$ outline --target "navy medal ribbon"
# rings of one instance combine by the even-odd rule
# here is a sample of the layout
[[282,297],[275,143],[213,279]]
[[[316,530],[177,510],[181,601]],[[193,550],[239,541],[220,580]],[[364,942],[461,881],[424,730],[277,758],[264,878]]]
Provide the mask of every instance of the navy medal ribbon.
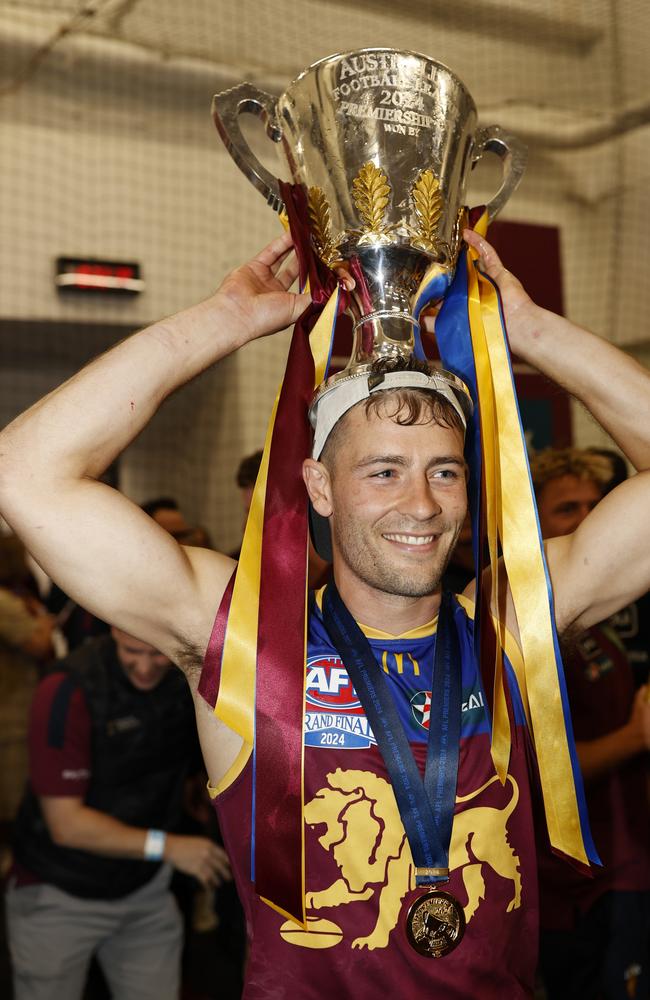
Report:
[[370,644],[339,595],[334,583],[329,583],[323,598],[323,619],[328,633],[346,668],[369,721],[389,776],[416,868],[416,886],[431,885],[447,881],[449,876],[449,855],[457,782],[461,713],[461,682],[460,651],[453,613],[451,593],[443,593],[439,612],[431,688],[431,709],[424,781],[420,775],[388,684],[374,657]]

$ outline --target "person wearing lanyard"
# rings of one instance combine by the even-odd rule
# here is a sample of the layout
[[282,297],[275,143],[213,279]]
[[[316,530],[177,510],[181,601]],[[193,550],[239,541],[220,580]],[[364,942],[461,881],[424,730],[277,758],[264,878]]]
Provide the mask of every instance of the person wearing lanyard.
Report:
[[[317,422],[318,449],[303,469],[312,508],[330,522],[335,586],[313,596],[309,621],[305,715],[306,927],[285,919],[253,894],[250,879],[252,749],[218,720],[198,690],[202,660],[212,633],[215,611],[233,573],[233,561],[212,551],[182,547],[125,498],[95,479],[141,430],[167,394],[243,344],[293,323],[309,303],[306,296],[289,292],[297,270],[285,235],[230,275],[210,299],[123,341],[9,426],[0,437],[0,507],[39,561],[72,596],[81,592],[93,612],[162,650],[184,669],[193,690],[204,755],[252,939],[245,997],[401,996],[440,995],[458,1000],[532,996],[537,919],[533,818],[524,708],[515,679],[519,654],[517,623],[506,594],[496,612],[502,613],[513,740],[508,776],[502,785],[492,765],[485,699],[473,651],[473,590],[442,600],[440,580],[464,520],[467,506],[462,407],[433,391],[426,374],[414,369],[338,415],[327,436]],[[485,241],[467,230],[464,237],[480,251],[482,266],[499,287],[513,352],[583,400],[638,469],[650,470],[650,383],[647,372],[606,342],[535,305]],[[644,471],[612,492],[573,535],[549,542],[547,551],[558,628],[588,626],[623,606],[650,585],[647,509],[650,473]],[[374,674],[388,681],[388,697],[375,683],[364,689],[363,675]],[[435,642],[439,620],[446,622],[447,642]]]

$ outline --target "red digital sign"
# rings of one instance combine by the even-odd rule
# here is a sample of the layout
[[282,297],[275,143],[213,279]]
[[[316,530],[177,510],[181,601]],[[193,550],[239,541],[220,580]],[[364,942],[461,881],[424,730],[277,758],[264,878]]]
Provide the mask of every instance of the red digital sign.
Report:
[[119,262],[85,258],[59,257],[56,263],[55,284],[60,291],[104,292],[134,295],[143,291],[144,285],[139,264],[132,262]]

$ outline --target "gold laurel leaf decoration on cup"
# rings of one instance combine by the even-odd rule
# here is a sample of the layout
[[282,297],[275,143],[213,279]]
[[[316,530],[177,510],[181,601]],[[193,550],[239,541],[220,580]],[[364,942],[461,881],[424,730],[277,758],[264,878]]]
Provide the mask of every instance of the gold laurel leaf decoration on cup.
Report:
[[419,225],[413,230],[414,244],[429,252],[436,252],[439,246],[439,241],[436,236],[436,228],[442,213],[443,207],[439,181],[430,168],[422,171],[413,186],[411,193]]
[[370,160],[362,166],[352,183],[352,193],[356,208],[365,226],[359,243],[389,242],[388,235],[392,228],[385,225],[385,212],[392,192],[386,174]]
[[466,206],[461,206],[458,211],[451,242],[450,249],[450,258],[455,268],[462,240],[462,230],[468,226],[468,214]]
[[341,260],[337,251],[342,239],[341,235],[335,238],[332,232],[330,213],[330,208],[323,190],[319,187],[309,187],[308,196],[308,215],[313,242],[317,254],[326,266],[332,267]]

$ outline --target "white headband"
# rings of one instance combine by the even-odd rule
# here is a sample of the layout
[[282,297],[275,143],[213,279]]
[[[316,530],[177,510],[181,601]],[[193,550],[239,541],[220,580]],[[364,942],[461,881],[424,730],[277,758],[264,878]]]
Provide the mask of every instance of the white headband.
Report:
[[429,374],[423,372],[403,370],[385,373],[378,382],[371,373],[352,374],[347,378],[343,377],[315,399],[310,410],[310,420],[315,429],[312,457],[318,459],[334,426],[347,411],[359,402],[370,397],[372,393],[386,389],[409,388],[425,389],[436,392],[447,400],[459,415],[464,428],[472,410],[472,402],[463,383],[450,374],[435,371]]

